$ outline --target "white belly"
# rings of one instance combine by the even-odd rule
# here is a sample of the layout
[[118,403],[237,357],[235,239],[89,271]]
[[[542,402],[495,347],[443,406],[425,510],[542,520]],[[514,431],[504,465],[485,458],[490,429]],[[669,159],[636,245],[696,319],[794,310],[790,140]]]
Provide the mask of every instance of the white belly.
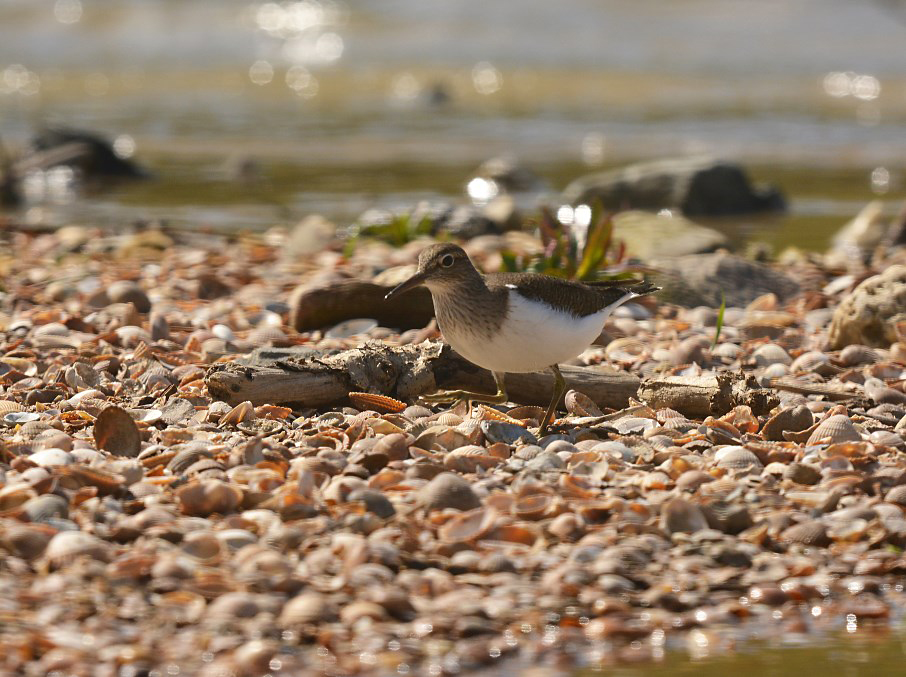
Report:
[[528,372],[544,370],[552,365],[571,360],[583,352],[601,332],[605,320],[613,308],[608,307],[592,315],[579,319],[567,313],[554,310],[545,304],[528,299],[512,291],[507,316],[496,334],[488,340],[481,338],[467,329],[458,332],[449,327],[441,327],[445,339],[456,351],[471,362],[492,371],[509,372]]

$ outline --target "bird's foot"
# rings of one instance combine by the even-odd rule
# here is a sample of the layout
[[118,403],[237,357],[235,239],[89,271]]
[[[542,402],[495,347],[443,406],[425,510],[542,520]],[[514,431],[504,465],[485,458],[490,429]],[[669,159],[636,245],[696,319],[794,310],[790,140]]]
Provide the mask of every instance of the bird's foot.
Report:
[[471,402],[483,402],[500,404],[506,402],[508,398],[506,392],[499,392],[492,394],[477,393],[461,390],[449,390],[447,391],[440,391],[427,395],[422,395],[421,398],[428,403],[437,404],[467,401],[471,410]]

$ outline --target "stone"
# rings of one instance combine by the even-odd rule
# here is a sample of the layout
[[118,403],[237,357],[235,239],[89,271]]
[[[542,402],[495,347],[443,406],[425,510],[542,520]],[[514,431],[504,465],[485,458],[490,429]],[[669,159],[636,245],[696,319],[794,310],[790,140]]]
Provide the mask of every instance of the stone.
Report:
[[659,272],[652,276],[652,281],[664,288],[656,295],[659,301],[689,307],[702,305],[719,307],[724,297],[728,307],[744,307],[762,295],[772,293],[782,302],[797,294],[800,288],[797,282],[780,270],[744,259],[724,251],[650,260],[651,267]]
[[147,295],[136,282],[128,280],[120,280],[114,282],[107,287],[107,295],[111,303],[132,303],[139,313],[148,313],[151,309],[151,303]]
[[657,214],[636,209],[617,213],[613,218],[614,225],[613,238],[626,244],[626,254],[646,261],[654,258],[712,252],[728,245],[728,238],[716,230],[702,226],[678,214]]
[[784,210],[786,201],[775,187],[753,187],[743,168],[735,164],[706,157],[669,159],[635,164],[621,168],[587,175],[573,181],[563,192],[563,199],[570,204],[590,204],[598,200],[608,210],[637,209],[656,211],[663,209],[679,209],[685,216],[719,216]]
[[894,265],[881,273],[865,280],[840,302],[833,315],[828,337],[831,349],[841,349],[851,344],[861,344],[873,347],[887,347],[899,340],[896,331],[897,322],[906,322],[906,265]]
[[287,240],[285,252],[290,257],[295,259],[320,252],[328,247],[336,235],[336,226],[324,217],[315,213],[304,218],[292,229]]

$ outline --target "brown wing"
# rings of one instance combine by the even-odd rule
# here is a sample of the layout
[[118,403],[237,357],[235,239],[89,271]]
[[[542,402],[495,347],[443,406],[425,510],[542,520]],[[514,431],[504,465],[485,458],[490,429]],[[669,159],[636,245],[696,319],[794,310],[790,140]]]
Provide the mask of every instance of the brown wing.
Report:
[[594,313],[631,295],[642,295],[655,291],[659,288],[648,283],[634,283],[630,281],[628,285],[622,281],[604,281],[588,283],[575,282],[550,276],[527,273],[498,273],[486,276],[486,282],[491,289],[508,288],[514,289],[527,298],[546,303],[553,303],[577,317],[583,317]]

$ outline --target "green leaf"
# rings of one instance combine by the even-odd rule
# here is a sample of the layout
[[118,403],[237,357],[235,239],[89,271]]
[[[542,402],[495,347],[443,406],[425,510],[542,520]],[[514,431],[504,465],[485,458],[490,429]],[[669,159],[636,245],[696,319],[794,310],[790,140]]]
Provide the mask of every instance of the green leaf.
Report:
[[716,330],[712,346],[716,346],[719,340],[724,321],[724,316],[726,305],[725,297],[723,292],[721,292],[721,304],[718,313],[716,325]]
[[576,278],[583,280],[593,277],[598,268],[605,263],[612,238],[614,225],[612,217],[606,214],[600,217],[597,221],[593,221],[589,231],[584,250],[576,271]]

